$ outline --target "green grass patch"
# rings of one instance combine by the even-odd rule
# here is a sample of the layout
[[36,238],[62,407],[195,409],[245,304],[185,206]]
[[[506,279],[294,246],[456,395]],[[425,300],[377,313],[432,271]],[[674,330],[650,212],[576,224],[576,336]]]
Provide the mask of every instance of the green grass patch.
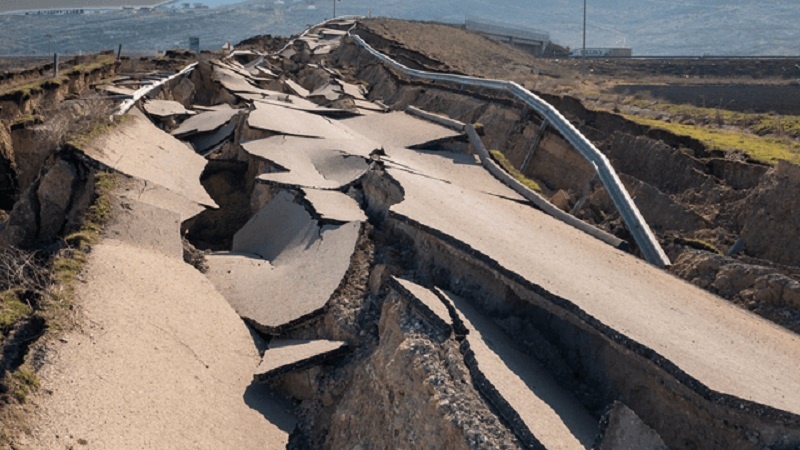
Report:
[[66,138],[66,144],[76,149],[81,150],[95,139],[100,136],[111,131],[117,127],[130,120],[130,116],[124,115],[115,117],[113,120],[101,120],[95,123],[89,128],[85,130],[73,133]]
[[498,150],[491,150],[490,153],[497,163],[513,177],[527,187],[536,192],[541,193],[541,188],[537,182],[525,176],[510,163],[503,153]]
[[680,245],[684,245],[696,249],[706,251],[722,255],[724,253],[711,243],[703,240],[698,239],[694,239],[684,238],[678,237],[680,238],[676,238],[675,242]]
[[24,403],[31,392],[39,387],[40,383],[38,377],[34,371],[26,368],[19,368],[13,373],[12,378],[13,380],[12,385],[14,396],[19,403]]
[[95,175],[94,187],[95,199],[84,217],[84,222],[80,230],[65,237],[65,241],[70,245],[60,253],[53,263],[52,275],[54,286],[51,292],[54,300],[63,305],[71,305],[74,295],[75,284],[84,268],[88,258],[88,253],[92,245],[99,241],[101,233],[111,214],[112,208],[111,193],[116,184],[115,174],[108,172],[100,172]]
[[108,55],[102,55],[93,61],[88,63],[80,64],[74,66],[68,69],[63,74],[68,75],[79,73],[91,73],[101,69],[108,66],[115,64],[115,57]]
[[33,310],[28,304],[20,299],[17,290],[8,290],[0,293],[0,331],[4,333],[8,332],[16,323],[32,314]]
[[761,136],[768,135],[787,136],[796,139],[800,139],[800,117],[796,116],[788,116],[762,115],[756,119],[749,129],[754,133]]
[[19,128],[23,128],[29,126],[43,123],[43,119],[41,115],[35,114],[26,114],[15,119],[12,124],[11,129]]
[[52,78],[42,77],[32,82],[22,85],[10,87],[0,92],[0,99],[13,99],[16,101],[22,101],[30,99],[33,95],[41,93],[47,90],[58,88],[68,80],[66,76],[61,75],[58,77]]
[[800,116],[784,116],[773,113],[748,113],[728,110],[724,109],[724,104],[717,107],[702,107],[689,104],[675,104],[651,98],[643,98],[639,96],[615,96],[604,94],[606,101],[641,109],[665,113],[674,116],[689,118],[700,124],[736,126],[760,136],[771,135],[800,139]]
[[24,101],[29,99],[36,94],[59,87],[68,81],[72,75],[79,74],[91,73],[116,63],[113,56],[105,55],[101,55],[92,61],[83,64],[79,64],[66,69],[60,73],[58,77],[43,76],[26,84],[16,86],[12,86],[0,91],[0,99],[6,99],[10,98],[19,101]]
[[708,148],[712,150],[736,150],[741,151],[755,160],[771,164],[775,164],[782,160],[796,164],[800,164],[800,144],[792,141],[767,137],[755,136],[745,132],[719,129],[674,123],[644,118],[636,116],[626,115],[625,118],[640,124],[669,131],[675,134],[692,137],[702,142]]

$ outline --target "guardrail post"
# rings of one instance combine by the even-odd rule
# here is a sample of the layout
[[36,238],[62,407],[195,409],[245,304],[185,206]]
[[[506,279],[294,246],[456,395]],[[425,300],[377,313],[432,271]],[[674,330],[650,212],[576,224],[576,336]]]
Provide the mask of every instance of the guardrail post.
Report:
[[520,172],[524,174],[525,171],[535,151],[538,147],[540,143],[543,138],[549,123],[548,119],[543,119],[538,131],[520,168]]
[[574,206],[570,212],[570,214],[574,215],[578,213],[583,207],[591,194],[593,185],[595,181],[598,177],[596,171],[592,177],[587,184],[581,196]]
[[53,66],[54,74],[54,78],[58,77],[59,75],[59,58],[58,53],[54,53]]

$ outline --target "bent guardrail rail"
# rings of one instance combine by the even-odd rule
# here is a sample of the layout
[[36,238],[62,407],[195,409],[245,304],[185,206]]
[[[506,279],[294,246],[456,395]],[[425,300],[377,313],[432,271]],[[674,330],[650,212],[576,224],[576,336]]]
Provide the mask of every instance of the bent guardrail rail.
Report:
[[345,15],[341,16],[337,16],[333,18],[324,20],[321,22],[310,26],[294,39],[290,39],[281,49],[271,54],[275,55],[280,54],[293,45],[296,40],[307,35],[313,30],[317,28],[322,27],[330,23],[338,21],[344,21],[364,19],[364,16],[358,15]]
[[594,168],[646,260],[650,263],[662,268],[671,264],[668,258],[620,180],[607,158],[558,111],[550,104],[515,82],[499,80],[485,79],[460,75],[436,73],[409,68],[374,49],[359,36],[350,31],[348,35],[359,45],[392,69],[409,77],[436,82],[440,82],[463,86],[486,88],[509,93],[526,104],[539,114],[553,126]]
[[187,74],[194,70],[197,67],[198,63],[194,63],[187,66],[179,72],[150,85],[144,86],[133,93],[131,98],[121,103],[114,116],[124,115],[142,98],[154,90],[179,77]]
[[584,232],[614,247],[618,248],[623,244],[623,240],[560,209],[536,192],[532,190],[516,179],[493,161],[473,125],[463,123],[451,118],[437,115],[409,105],[405,112],[466,134],[470,142],[474,148],[483,166],[497,179],[550,216]]

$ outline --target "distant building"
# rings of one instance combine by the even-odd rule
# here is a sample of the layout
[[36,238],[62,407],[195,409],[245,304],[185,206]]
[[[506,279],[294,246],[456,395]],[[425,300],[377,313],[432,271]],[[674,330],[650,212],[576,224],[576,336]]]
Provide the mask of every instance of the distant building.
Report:
[[[632,57],[632,48],[586,48],[586,57]],[[583,56],[583,48],[570,50],[570,57],[578,57]]]
[[507,43],[538,56],[544,55],[547,48],[550,44],[550,37],[548,32],[526,27],[482,18],[468,17],[465,21],[465,28],[469,30],[475,31],[492,39]]

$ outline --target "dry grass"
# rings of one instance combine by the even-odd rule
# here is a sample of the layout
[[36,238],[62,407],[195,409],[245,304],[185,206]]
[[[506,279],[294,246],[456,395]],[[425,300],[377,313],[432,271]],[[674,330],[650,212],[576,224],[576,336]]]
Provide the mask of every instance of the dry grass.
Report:
[[740,130],[730,130],[668,122],[629,115],[624,116],[633,122],[669,131],[677,135],[689,136],[702,142],[708,148],[712,150],[731,151],[740,151],[755,160],[771,164],[775,164],[781,160],[800,165],[800,143],[791,140],[757,136]]
[[[95,177],[95,199],[84,217],[84,223],[81,230],[65,239],[67,245],[49,258],[43,258],[32,252],[10,249],[0,255],[0,287],[15,286],[0,294],[0,327],[5,337],[31,319],[37,318],[46,324],[43,334],[35,337],[40,343],[43,335],[46,341],[74,326],[74,303],[75,289],[87,262],[92,243],[97,242],[111,211],[111,192],[115,185],[116,176],[111,173],[98,173]],[[27,429],[27,412],[21,405],[26,402],[27,397],[39,387],[39,380],[30,357],[26,359],[18,368],[4,368],[0,378],[0,389],[3,393],[4,403],[0,403],[0,419],[6,426],[0,428],[0,448],[13,448],[14,436]],[[22,298],[23,293],[36,301],[27,301]],[[40,295],[30,295],[30,289],[36,290]],[[28,343],[24,345],[42,345]]]
[[490,153],[493,159],[506,171],[517,180],[530,189],[538,193],[541,193],[541,188],[537,182],[525,176],[514,167],[501,151],[497,150],[491,150]]
[[21,84],[5,86],[0,90],[0,99],[13,99],[17,101],[25,101],[29,99],[34,95],[57,88],[70,80],[70,78],[78,74],[91,73],[109,66],[116,64],[115,56],[102,54],[96,56],[90,61],[81,64],[77,64],[61,72],[58,77],[42,76],[30,81]]

